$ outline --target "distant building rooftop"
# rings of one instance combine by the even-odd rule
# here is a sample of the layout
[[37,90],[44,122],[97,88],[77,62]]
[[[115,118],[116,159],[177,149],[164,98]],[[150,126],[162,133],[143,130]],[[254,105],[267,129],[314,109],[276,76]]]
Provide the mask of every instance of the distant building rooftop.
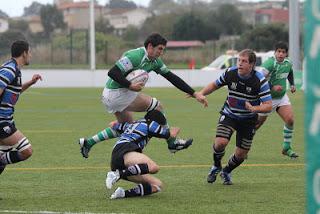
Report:
[[204,43],[200,41],[196,40],[192,40],[194,41],[168,41],[166,47],[169,48],[185,48],[200,47],[204,46]]
[[289,19],[289,11],[286,9],[282,9],[273,8],[269,9],[257,9],[256,12],[257,19],[258,23],[288,23]]
[[[90,2],[65,2],[67,3],[63,3],[59,5],[58,4],[58,9],[63,10],[73,8],[89,8],[90,4]],[[95,8],[103,8],[103,6],[96,4],[95,3]]]

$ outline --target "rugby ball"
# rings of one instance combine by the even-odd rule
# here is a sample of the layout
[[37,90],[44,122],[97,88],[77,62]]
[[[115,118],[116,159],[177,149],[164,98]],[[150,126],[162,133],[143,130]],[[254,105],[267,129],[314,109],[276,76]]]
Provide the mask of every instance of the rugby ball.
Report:
[[127,80],[133,83],[136,83],[141,82],[145,85],[149,78],[148,72],[144,70],[140,69],[136,69],[138,70],[134,70],[129,73],[126,77]]

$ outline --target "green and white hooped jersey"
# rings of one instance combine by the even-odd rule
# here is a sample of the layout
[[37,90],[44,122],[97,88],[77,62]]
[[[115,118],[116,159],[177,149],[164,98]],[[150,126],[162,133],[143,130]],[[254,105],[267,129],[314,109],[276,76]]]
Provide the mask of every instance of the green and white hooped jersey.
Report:
[[289,74],[292,70],[292,65],[291,61],[287,58],[285,58],[283,62],[277,62],[276,58],[275,57],[271,57],[265,61],[262,65],[267,71],[268,75],[269,75],[268,80],[269,81],[271,85],[280,85],[282,86],[282,90],[278,92],[276,91],[272,91],[271,89],[271,95],[273,99],[277,99],[281,98],[285,95],[287,86],[287,78]]
[[[160,58],[158,58],[154,60],[150,60],[147,55],[147,52],[144,46],[139,48],[130,50],[124,53],[122,57],[116,62],[116,66],[120,69],[122,73],[126,76],[133,70],[142,69],[148,72],[154,71],[158,74],[164,74],[169,72],[170,71],[163,62]],[[114,89],[123,88],[120,84],[110,78],[109,78],[106,84],[106,88],[110,89]]]

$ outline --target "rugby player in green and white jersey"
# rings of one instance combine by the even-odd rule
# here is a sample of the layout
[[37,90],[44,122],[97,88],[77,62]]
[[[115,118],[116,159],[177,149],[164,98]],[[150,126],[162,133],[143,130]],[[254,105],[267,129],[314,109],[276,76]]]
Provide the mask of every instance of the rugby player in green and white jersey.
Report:
[[[273,111],[277,111],[278,115],[281,117],[284,122],[283,133],[284,138],[282,148],[282,154],[288,156],[292,158],[297,158],[298,154],[294,152],[291,145],[294,128],[294,117],[292,107],[288,95],[286,94],[287,84],[287,80],[289,81],[290,87],[291,92],[293,93],[297,90],[294,84],[294,79],[292,65],[291,61],[287,58],[288,52],[288,47],[286,43],[282,42],[278,42],[275,46],[275,52],[274,56],[265,61],[262,65],[263,69],[262,70],[264,74],[268,77],[271,91],[273,106]],[[266,121],[268,114],[259,114],[257,129]]]
[[[166,46],[167,40],[157,33],[152,33],[145,41],[143,47],[127,51],[123,55],[109,71],[108,74],[109,78],[103,92],[102,101],[109,113],[113,113],[119,123],[129,122],[129,123],[133,122],[133,112],[147,112],[153,110],[163,111],[163,107],[157,99],[140,92],[144,88],[144,83],[132,83],[125,78],[127,74],[134,70],[142,69],[148,72],[153,71],[161,75],[174,85],[177,88],[193,97],[205,106],[207,106],[207,102],[206,97],[198,93],[179,77],[169,70],[160,58],[163,54]],[[79,140],[80,150],[83,157],[87,158],[91,147],[97,143],[108,139],[117,137],[120,135],[110,127],[99,132],[95,135],[89,138],[80,138]],[[168,148],[173,152],[186,148],[191,145],[192,139],[187,140],[170,138],[168,141]]]

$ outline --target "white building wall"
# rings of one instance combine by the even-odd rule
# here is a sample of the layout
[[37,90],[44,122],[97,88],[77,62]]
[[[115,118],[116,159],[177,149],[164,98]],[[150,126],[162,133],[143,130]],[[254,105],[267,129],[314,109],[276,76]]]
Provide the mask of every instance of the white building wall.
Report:
[[143,9],[135,9],[137,10],[130,11],[126,13],[126,15],[128,19],[128,23],[129,25],[133,25],[137,27],[141,27],[144,22],[147,18],[151,16],[151,13],[150,13]]
[[9,28],[9,23],[7,19],[0,18],[0,33],[7,31]]
[[[32,87],[41,87],[39,88],[51,87],[104,87],[107,77],[107,70],[98,70],[94,72],[87,70],[22,70],[22,81],[24,82],[31,79],[33,74],[37,73],[42,75],[44,81],[40,81]],[[221,72],[217,72],[197,70],[171,70],[176,74],[184,80],[193,87],[202,87],[215,80],[221,75]],[[171,83],[161,76],[153,72],[149,73],[149,79],[145,87],[173,87]]]

